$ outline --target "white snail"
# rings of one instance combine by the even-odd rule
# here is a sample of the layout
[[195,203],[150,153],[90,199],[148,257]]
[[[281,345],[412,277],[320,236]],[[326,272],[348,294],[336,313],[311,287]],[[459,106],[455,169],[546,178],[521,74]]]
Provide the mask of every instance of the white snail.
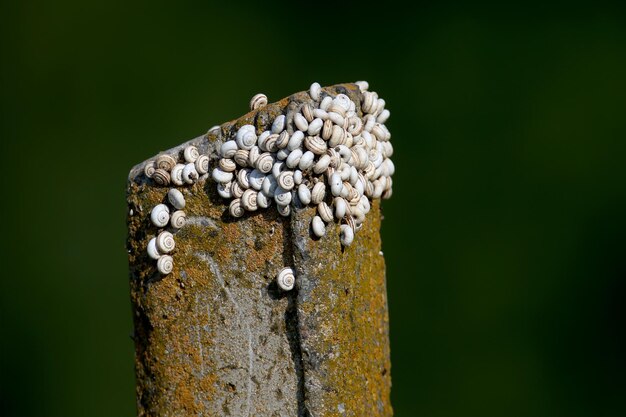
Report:
[[170,203],[174,207],[179,210],[184,208],[186,203],[183,194],[177,189],[173,188],[168,191],[168,199]]
[[182,186],[185,183],[182,176],[183,168],[184,170],[185,165],[181,164],[176,164],[172,169],[170,174],[171,180],[171,182],[178,186]]
[[159,259],[161,256],[156,246],[156,238],[152,238],[149,242],[147,246],[147,252],[149,257],[155,260]]
[[156,246],[159,252],[164,254],[172,251],[175,247],[175,242],[172,233],[166,231],[162,231],[156,238]]
[[164,171],[169,171],[173,168],[176,163],[176,161],[172,156],[168,155],[161,155],[156,158],[156,167],[159,169],[166,170]]
[[300,184],[297,189],[298,197],[301,203],[306,206],[310,204],[311,200],[311,192],[305,184]]
[[308,123],[306,119],[302,114],[298,113],[296,113],[293,120],[296,128],[300,131],[304,132],[307,131],[308,127]]
[[175,229],[181,229],[186,223],[186,216],[185,212],[181,210],[177,210],[171,215],[170,222],[171,226]]
[[230,140],[221,145],[220,154],[222,158],[232,158],[237,150],[238,148],[237,144],[234,140]]
[[326,203],[322,201],[323,202],[320,202],[317,208],[317,212],[320,217],[325,223],[329,223],[333,221],[333,213],[330,207]]
[[277,204],[281,205],[286,206],[291,202],[292,196],[291,191],[287,190],[284,189],[279,186],[275,189],[274,196],[274,200],[275,200]]
[[288,142],[287,147],[290,151],[294,151],[297,149],[299,149],[304,139],[304,134],[303,132],[298,130],[299,131],[294,132],[291,136]]
[[162,255],[157,261],[157,268],[160,273],[164,275],[166,275],[170,274],[173,270],[173,259],[171,256],[167,255]]
[[277,283],[280,289],[284,291],[289,291],[293,289],[295,284],[295,276],[294,272],[292,268],[286,267],[281,270],[278,274],[276,278]]
[[318,136],[307,136],[304,140],[304,144],[307,149],[312,152],[316,155],[321,155],[325,153],[327,149],[327,144],[323,139]]
[[168,224],[169,220],[170,214],[169,208],[164,204],[157,204],[152,210],[150,216],[152,222],[155,226],[160,227],[164,227]]
[[320,237],[324,236],[325,232],[325,225],[321,218],[318,216],[314,216],[311,223],[311,227],[313,232],[315,236]]
[[315,82],[313,83],[312,83],[309,89],[309,93],[311,98],[316,101],[319,101],[320,97],[321,87],[319,83]]
[[282,172],[281,172],[277,179],[278,185],[283,189],[287,191],[291,190],[295,187],[293,171],[284,171]]
[[194,163],[187,163],[183,169],[182,173],[182,177],[186,184],[192,184],[198,179],[199,175]]
[[230,182],[233,178],[233,173],[231,172],[227,172],[223,171],[219,168],[214,168],[212,172],[212,175],[213,179],[219,183],[226,183]]
[[341,225],[340,230],[340,240],[342,245],[344,246],[348,246],[353,242],[354,236],[354,232],[352,228],[350,226],[346,225]]
[[209,157],[206,155],[200,155],[196,160],[194,164],[196,170],[198,174],[203,175],[209,172]]
[[245,210],[250,211],[254,211],[258,209],[257,198],[258,192],[253,190],[249,189],[243,192],[241,199],[241,204]]
[[183,156],[186,162],[189,163],[193,163],[198,159],[199,155],[198,149],[195,146],[191,145],[185,148],[183,152]]
[[156,169],[156,166],[154,161],[149,161],[145,164],[144,169],[144,175],[148,178],[152,178],[153,175]]
[[303,153],[301,149],[296,149],[292,151],[291,151],[286,159],[285,163],[286,163],[287,167],[292,168],[292,169],[297,167],[303,155]]
[[239,198],[235,198],[237,199],[232,200],[229,206],[229,210],[230,214],[234,217],[242,217],[245,212],[245,211],[241,204],[241,200]]
[[280,133],[284,130],[285,124],[285,117],[284,115],[280,115],[275,118],[271,128],[271,132],[276,134]]
[[325,195],[325,190],[326,188],[323,182],[318,182],[313,188],[311,192],[311,203],[317,205],[324,199]]
[[166,170],[159,168],[157,168],[152,175],[152,179],[159,185],[160,185],[164,186],[169,184],[170,182],[170,175]]
[[250,110],[256,110],[267,105],[268,101],[267,96],[261,93],[259,93],[252,97],[251,101],[250,102]]
[[240,149],[248,150],[252,148],[257,142],[257,136],[255,132],[255,127],[251,125],[243,125],[237,132],[235,141]]

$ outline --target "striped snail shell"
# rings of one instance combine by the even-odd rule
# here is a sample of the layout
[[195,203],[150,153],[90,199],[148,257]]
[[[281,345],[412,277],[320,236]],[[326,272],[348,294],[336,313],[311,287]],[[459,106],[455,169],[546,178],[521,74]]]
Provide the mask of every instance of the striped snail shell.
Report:
[[304,171],[312,167],[315,156],[315,154],[314,153],[310,151],[306,151],[302,156],[298,164],[299,169]]
[[296,149],[292,151],[291,151],[285,161],[287,167],[292,168],[292,169],[297,167],[303,155],[303,153],[301,149]]
[[265,208],[269,207],[271,205],[272,199],[268,198],[263,192],[258,192],[256,197],[257,199],[257,203],[258,207]]
[[353,135],[355,136],[360,134],[362,130],[363,126],[363,122],[360,118],[356,116],[353,116],[348,119],[348,124],[347,131]]
[[376,137],[379,141],[385,141],[386,137],[386,133],[381,124],[377,123],[376,122],[371,131],[371,134]]
[[235,171],[237,166],[235,161],[231,159],[225,158],[221,158],[218,163],[219,168],[223,171],[226,172],[231,172]]
[[174,265],[172,256],[166,255],[162,255],[157,261],[157,268],[160,273],[164,275],[166,275],[170,274],[173,270],[173,265]]
[[386,166],[387,167],[384,173],[387,176],[392,176],[395,172],[395,167],[391,159],[387,159],[383,162]]
[[330,207],[326,203],[322,201],[317,207],[317,210],[318,214],[322,220],[326,223],[328,223],[332,222],[333,218],[333,213]]
[[370,150],[368,155],[369,159],[369,161],[373,163],[374,167],[377,168],[381,165],[384,160],[384,158],[381,152],[380,153],[377,149],[374,149]]
[[199,175],[195,167],[195,163],[189,163],[187,164],[186,164],[182,172],[182,177],[184,181],[188,184],[192,184],[198,179]]
[[345,121],[344,117],[340,114],[335,111],[329,111],[328,114],[328,118],[336,125],[343,128]]
[[224,184],[230,182],[233,178],[233,173],[231,172],[226,172],[222,170],[219,168],[214,168],[212,172],[212,176],[213,178],[216,182]]
[[388,189],[383,192],[381,196],[382,199],[390,199],[392,195],[392,189]]
[[189,163],[193,163],[198,159],[199,155],[198,149],[194,146],[190,145],[185,148],[183,152],[183,156],[186,162]]
[[308,103],[304,103],[301,109],[302,114],[309,124],[314,118],[313,111],[313,107]]
[[172,169],[170,174],[171,182],[178,186],[184,185],[184,181],[182,175],[183,170],[185,166],[186,165],[180,164],[176,164]]
[[255,132],[255,127],[251,125],[244,125],[237,131],[235,140],[239,148],[247,150],[251,149],[257,142],[257,136]]
[[280,115],[278,116],[277,116],[272,124],[271,131],[271,133],[275,133],[276,134],[280,133],[284,130],[285,126],[285,115]]
[[158,169],[162,169],[169,172],[176,164],[176,161],[172,156],[164,154],[165,155],[161,155],[156,158],[156,166]]
[[257,200],[257,191],[249,189],[243,192],[241,199],[241,204],[245,210],[250,211],[254,211],[258,209]]
[[322,202],[325,197],[325,184],[322,182],[318,182],[313,188],[311,192],[311,202],[316,205],[317,205],[321,202]]
[[289,205],[292,199],[292,195],[291,191],[283,189],[282,187],[278,186],[275,191],[274,194],[274,199],[278,205],[281,205],[285,206]]
[[271,134],[271,132],[266,130],[261,133],[258,138],[257,145],[261,150],[266,151],[265,144],[265,143],[267,139]]
[[312,83],[309,89],[309,94],[312,99],[318,102],[320,98],[321,88],[320,84],[316,82],[315,82],[313,83]]
[[286,204],[288,205],[277,205],[277,210],[280,215],[286,217],[290,215],[291,211],[290,205]]
[[265,95],[261,93],[254,95],[250,101],[250,110],[256,110],[262,107],[264,107],[268,104],[268,100],[266,95]]
[[373,128],[376,123],[376,119],[373,115],[369,114],[363,117],[364,125],[363,130],[369,132],[371,132]]
[[339,220],[345,216],[347,208],[347,204],[346,200],[341,197],[337,197],[334,199],[335,217]]
[[311,227],[313,232],[316,237],[320,237],[324,236],[326,230],[325,229],[325,225],[322,219],[318,216],[314,216],[311,222]]
[[328,119],[324,121],[321,132],[321,135],[324,140],[328,140],[331,138],[333,131],[333,126],[334,126],[333,122],[329,119]]
[[274,162],[274,158],[271,153],[267,152],[266,152],[262,154],[261,154],[257,160],[256,163],[256,167],[260,172],[265,173],[269,173],[272,169]]
[[195,162],[194,165],[198,174],[203,175],[209,172],[209,159],[208,155],[203,154],[198,157]]
[[248,180],[250,187],[258,191],[261,190],[263,182],[265,178],[265,174],[258,170],[259,169],[255,169],[250,172],[248,176]]
[[294,132],[291,136],[288,142],[287,147],[290,151],[293,151],[301,147],[302,143],[304,139],[304,134],[303,132],[298,130],[299,131]]
[[219,195],[223,198],[230,199],[232,196],[231,189],[232,183],[230,182],[225,184],[219,183],[218,182],[217,190]]
[[171,226],[175,229],[181,229],[186,223],[186,216],[185,212],[181,210],[176,210],[172,215],[170,221]]
[[383,153],[385,157],[390,158],[393,154],[393,147],[391,143],[392,142],[387,141],[389,142],[384,142],[382,143],[383,147]]
[[311,192],[305,184],[300,184],[297,189],[298,197],[301,203],[305,206],[311,203]]
[[284,291],[289,291],[293,289],[295,284],[295,276],[294,272],[292,268],[286,267],[281,270],[278,274],[276,278],[277,283],[280,289]]
[[336,197],[340,195],[344,187],[342,182],[341,177],[338,173],[333,173],[335,174],[332,174],[329,181],[332,195]]
[[288,191],[293,189],[295,185],[293,171],[284,171],[282,172],[281,172],[277,179],[278,185],[283,189]]
[[290,137],[289,133],[285,130],[279,134],[277,139],[276,141],[276,145],[278,149],[283,149],[287,147],[290,139]]
[[[265,146],[265,150],[271,152],[276,152],[278,149],[276,145],[276,142],[279,136],[278,134],[270,134],[265,141],[264,146]],[[263,149],[262,146],[261,149]]]
[[342,163],[341,158],[338,152],[333,148],[329,148],[327,151],[327,155],[330,157],[330,161],[329,166],[336,169],[340,167],[341,161]]
[[333,98],[329,96],[326,96],[321,102],[319,108],[325,111],[327,111],[329,107],[333,100]]
[[238,148],[237,143],[233,140],[229,140],[222,144],[220,148],[220,156],[223,158],[232,158],[237,150]]
[[250,169],[240,169],[237,174],[237,181],[241,186],[244,190],[250,188],[249,179],[249,175],[251,171]]
[[237,164],[242,167],[246,167],[248,166],[249,156],[249,150],[240,149],[235,152],[233,158],[236,163]]
[[276,180],[273,176],[267,175],[263,181],[262,186],[262,191],[268,196],[273,196],[276,189],[278,185]]
[[340,240],[342,245],[345,246],[349,246],[353,241],[354,237],[354,233],[353,229],[349,226],[344,224],[340,226]]
[[345,140],[346,134],[347,133],[341,126],[333,125],[332,132],[330,139],[328,141],[328,146],[333,147],[335,147],[339,145],[344,144]]
[[148,178],[152,178],[153,175],[156,169],[156,166],[154,161],[149,161],[145,164],[144,169],[144,175]]
[[325,153],[327,149],[326,142],[318,136],[307,136],[304,140],[304,144],[307,149],[317,155],[321,155]]
[[156,246],[156,238],[152,238],[149,242],[147,246],[147,252],[149,257],[156,260],[160,258],[161,256]]
[[242,206],[240,197],[232,200],[229,206],[229,212],[232,216],[237,218],[243,216],[245,212],[244,208]]
[[347,146],[343,145],[337,145],[337,146],[333,148],[338,152],[341,158],[344,162],[350,162],[350,160],[352,156],[352,154],[350,150]]
[[318,135],[320,132],[324,123],[324,121],[318,118],[317,118],[310,122],[307,131],[308,135]]
[[168,191],[168,199],[171,204],[177,209],[179,209],[179,210],[184,208],[186,203],[183,194],[177,189],[173,188]]
[[238,181],[232,181],[230,189],[230,192],[233,198],[241,198],[242,195],[245,190],[242,188]]
[[164,254],[173,251],[175,247],[175,242],[174,237],[171,232],[166,231],[162,231],[156,238],[156,245],[159,252]]
[[165,186],[169,184],[170,182],[170,175],[167,171],[163,169],[157,168],[153,174],[152,173],[152,178],[155,182],[156,184]]
[[300,113],[296,113],[293,119],[295,127],[300,131],[304,131],[303,132],[307,131],[308,127],[308,123],[304,116]]
[[360,134],[364,141],[366,146],[371,149],[375,148],[377,145],[377,141],[375,137],[373,136],[368,132],[363,130]]
[[328,168],[330,164],[331,159],[329,155],[325,154],[323,154],[315,164],[313,167],[313,172],[316,174],[320,174],[326,171]]
[[356,223],[354,219],[351,214],[349,215],[348,215],[343,219],[345,220],[347,225],[354,231],[356,230]]

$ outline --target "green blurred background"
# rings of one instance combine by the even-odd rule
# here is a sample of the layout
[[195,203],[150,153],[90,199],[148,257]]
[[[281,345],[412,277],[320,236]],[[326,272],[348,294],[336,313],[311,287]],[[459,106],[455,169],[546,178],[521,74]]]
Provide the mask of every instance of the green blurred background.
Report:
[[0,299],[0,413],[7,416],[131,416],[135,414],[132,328],[125,247],[125,186],[128,170],[136,163],[244,113],[253,94],[264,91],[272,101],[306,88],[315,80],[325,85],[364,79],[387,101],[395,151],[394,197],[384,203],[383,245],[387,263],[392,353],[393,403],[397,416],[626,416],[626,301],[626,13],[618,6],[598,3],[536,7],[496,6],[361,4],[283,2],[210,5],[206,2],[44,1],[2,2],[0,8],[2,200],[3,227]]

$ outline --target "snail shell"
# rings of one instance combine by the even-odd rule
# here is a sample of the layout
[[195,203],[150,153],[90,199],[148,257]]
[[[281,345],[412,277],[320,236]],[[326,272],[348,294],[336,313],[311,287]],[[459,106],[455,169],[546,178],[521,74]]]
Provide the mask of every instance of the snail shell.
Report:
[[321,88],[320,84],[316,82],[315,82],[313,83],[312,83],[309,90],[309,94],[312,99],[318,102],[320,98]]
[[308,127],[307,134],[313,136],[318,134],[321,130],[324,123],[325,122],[321,119],[317,118],[310,122],[310,123]]
[[290,203],[292,199],[292,195],[291,191],[287,190],[284,189],[279,186],[275,189],[274,195],[274,199],[278,205],[286,206]]
[[293,289],[295,284],[295,275],[293,269],[288,267],[284,267],[278,274],[276,278],[277,283],[280,289],[284,291],[289,291]]
[[356,183],[359,179],[359,174],[357,169],[353,166],[351,166],[350,169],[350,173],[349,178],[348,180],[351,185],[355,185]]
[[172,156],[168,155],[161,155],[156,158],[156,166],[158,169],[162,169],[169,172],[176,164],[176,161]]
[[172,215],[170,221],[171,226],[175,229],[181,229],[186,223],[186,216],[185,212],[181,210],[176,210]]
[[296,113],[293,120],[295,125],[297,129],[304,132],[307,131],[308,127],[308,123],[304,116],[300,113]]
[[277,159],[281,160],[285,160],[289,155],[290,151],[286,149],[280,149],[277,153],[276,155]]
[[345,94],[337,94],[337,96],[333,99],[333,103],[338,105],[345,109],[346,112],[350,109],[352,102],[349,97]]
[[325,121],[326,120],[328,119],[328,114],[325,110],[319,109],[314,109],[313,111],[313,115],[315,118],[319,118]]
[[249,189],[243,192],[241,199],[241,204],[245,210],[250,211],[254,211],[258,209],[257,200],[257,191]]
[[390,115],[390,114],[389,110],[385,109],[377,116],[376,121],[377,123],[384,124],[388,119]]
[[153,224],[158,227],[164,227],[168,224],[169,220],[169,214],[170,212],[168,207],[164,204],[158,204],[152,209],[150,217]]
[[183,156],[186,162],[189,163],[193,163],[198,159],[199,155],[198,149],[194,146],[190,145],[185,148],[183,152]]
[[345,122],[345,121],[344,117],[340,114],[334,111],[329,111],[328,114],[328,119],[330,120],[336,125],[342,128]]
[[226,172],[222,170],[219,168],[214,168],[212,172],[212,176],[213,178],[216,182],[224,184],[230,182],[233,178],[233,173],[231,172]]
[[372,129],[371,134],[375,136],[379,141],[388,141],[387,132],[385,128],[384,125],[380,124],[381,123],[376,123]]
[[[331,113],[341,117],[342,122],[348,110],[344,108],[344,107],[335,102],[334,102],[328,107],[327,111],[329,115],[329,118],[332,118]],[[335,123],[341,125],[344,124],[342,123],[344,122],[340,123]]]
[[333,131],[333,126],[334,126],[333,122],[329,119],[328,119],[324,121],[323,126],[321,131],[321,135],[324,140],[328,140],[331,138]]
[[173,188],[168,191],[168,199],[169,201],[175,208],[180,210],[184,208],[186,203],[183,194],[177,189]]
[[167,171],[163,169],[157,168],[153,174],[152,173],[152,178],[158,185],[162,185],[164,186],[169,184],[170,182],[170,175]]
[[311,192],[311,202],[316,205],[317,205],[321,202],[322,202],[325,197],[325,184],[322,182],[318,182],[313,188]]
[[377,144],[376,138],[373,136],[368,132],[363,130],[360,134],[363,139],[366,146],[371,149],[376,148]]
[[223,171],[226,172],[231,172],[235,171],[237,166],[235,161],[231,159],[225,158],[221,158],[218,163],[219,168]]
[[257,160],[256,163],[256,167],[260,172],[265,173],[269,173],[272,169],[274,162],[274,157],[268,152],[264,152],[266,153],[261,154]]
[[333,147],[335,147],[341,144],[344,144],[346,136],[346,132],[341,126],[333,125],[332,134],[329,140],[328,141],[328,146]]
[[284,130],[285,126],[285,115],[280,115],[275,118],[271,128],[271,133],[277,134],[282,132]]
[[265,174],[258,170],[259,169],[253,169],[248,176],[248,181],[250,185],[250,187],[258,191],[261,190],[263,182],[265,178]]
[[304,140],[304,144],[307,149],[317,155],[321,155],[325,153],[327,149],[326,143],[323,139],[318,136],[307,136]]
[[270,134],[267,138],[264,143],[264,146],[260,148],[269,152],[276,152],[278,149],[276,145],[276,142],[279,136],[278,134]]
[[198,179],[199,175],[195,167],[195,163],[188,163],[184,168],[182,172],[182,177],[184,181],[188,184],[192,184]]
[[357,81],[353,84],[356,84],[359,88],[361,92],[365,92],[368,90],[369,86],[368,82],[366,81]]
[[373,128],[376,123],[376,119],[373,115],[369,114],[363,118],[364,124],[365,122],[364,127],[363,126],[364,131],[371,132]]
[[295,170],[294,173],[294,182],[296,185],[300,185],[302,183],[303,179],[303,175],[301,170]]
[[240,149],[250,150],[257,142],[257,136],[255,132],[255,127],[251,125],[243,125],[237,132],[235,141]]
[[343,219],[345,220],[347,225],[354,231],[356,230],[356,223],[354,219],[351,214],[349,214]]
[[340,226],[340,240],[342,245],[345,246],[349,246],[353,241],[354,237],[354,233],[353,229],[349,226],[344,224]]
[[237,150],[238,148],[237,143],[233,140],[229,140],[222,144],[220,148],[220,156],[224,158],[232,158]]
[[249,179],[249,175],[251,171],[250,169],[242,169],[238,171],[237,176],[237,180],[238,182],[244,190],[250,188]]
[[159,252],[164,254],[170,252],[175,249],[175,244],[174,237],[171,232],[163,231],[156,237],[156,245]]
[[156,260],[160,258],[161,256],[156,246],[156,238],[152,238],[149,242],[147,246],[147,252],[149,257]]
[[304,171],[312,167],[315,156],[315,154],[314,153],[310,151],[306,151],[302,156],[298,164],[299,169]]
[[324,236],[326,230],[325,229],[325,225],[321,218],[318,216],[314,216],[311,222],[311,227],[313,232],[315,236],[320,237]]
[[269,207],[271,204],[272,199],[268,198],[263,192],[258,192],[256,198],[258,200],[256,200],[258,207],[265,208]]
[[244,168],[248,166],[249,156],[249,151],[247,150],[240,149],[235,152],[235,153],[233,157],[234,161],[240,166]]
[[300,184],[297,189],[298,197],[301,203],[305,206],[311,203],[311,192],[305,184]]
[[392,194],[392,189],[388,189],[383,192],[381,196],[382,199],[387,199],[391,198]]
[[363,127],[363,123],[361,119],[357,116],[353,116],[348,119],[348,124],[347,131],[353,135],[354,136],[358,136],[361,132]]
[[333,100],[332,97],[328,96],[326,96],[321,102],[319,108],[325,111],[327,111],[329,107]]
[[304,139],[304,134],[303,132],[298,130],[298,131],[294,132],[292,136],[290,138],[288,142],[287,147],[290,151],[293,151],[301,147],[302,143]]
[[282,172],[281,172],[277,179],[278,185],[283,189],[288,191],[293,189],[295,185],[293,171],[284,171]]
[[314,121],[313,108],[309,103],[305,103],[302,107],[301,110],[302,114],[309,124],[310,122]]
[[250,110],[256,110],[262,107],[264,107],[268,104],[268,100],[266,95],[265,95],[261,93],[254,95],[250,101]]
[[217,190],[219,195],[223,198],[230,199],[232,196],[231,189],[232,183],[228,182],[230,183],[223,184],[218,182]]
[[316,174],[320,174],[326,171],[328,168],[330,164],[331,159],[329,155],[325,154],[323,154],[315,164],[313,168],[313,172]]
[[230,192],[233,198],[241,198],[243,194],[244,190],[241,186],[238,181],[233,181],[230,188]]
[[291,211],[290,205],[277,205],[277,210],[280,215],[286,217],[290,215]]
[[296,149],[292,151],[291,151],[286,159],[285,163],[286,163],[287,167],[292,168],[292,169],[298,166],[299,162],[301,159],[303,155],[303,153],[301,149]]
[[395,167],[391,159],[387,159],[383,162],[386,167],[384,171],[384,175],[388,176],[392,176],[395,172]]
[[180,164],[176,164],[172,169],[170,174],[171,182],[178,186],[184,185],[184,181],[182,175],[183,170],[185,166],[186,165]]
[[344,217],[346,213],[347,209],[347,204],[346,200],[341,197],[336,197],[334,200],[335,216],[338,220]]
[[333,213],[331,209],[326,203],[322,201],[317,207],[317,212],[320,217],[324,222],[328,223],[332,222],[333,218]]
[[272,174],[275,178],[279,178],[278,177],[283,170],[286,165],[285,162],[281,161],[276,161],[278,162],[275,162],[272,168]]
[[253,146],[248,152],[248,165],[252,167],[256,167],[256,162],[261,153],[260,148],[257,146]]
[[157,261],[157,268],[160,273],[164,275],[166,275],[170,274],[173,270],[173,265],[174,265],[172,256],[166,255],[162,255]]
[[266,176],[262,184],[262,191],[268,196],[273,196],[276,189],[278,185],[276,179],[272,176]]
[[144,175],[148,178],[152,178],[153,175],[156,169],[156,166],[154,161],[148,161],[144,167]]
[[284,131],[279,134],[277,139],[276,141],[276,145],[278,149],[282,149],[286,148],[288,144],[290,139],[290,134],[286,131]]
[[343,187],[343,183],[341,179],[341,176],[337,173],[333,173],[335,174],[332,174],[329,181],[331,189],[331,192],[335,197],[340,195],[342,191]]
[[195,162],[194,165],[198,174],[203,175],[209,172],[209,158],[208,156],[203,154],[198,157]]
[[391,143],[392,142],[387,141],[382,143],[382,147],[383,151],[382,151],[385,157],[390,158],[393,154],[393,147]]
[[239,218],[237,217],[242,217],[245,212],[244,208],[242,207],[240,198],[237,198],[232,200],[229,206],[229,213],[234,217]]

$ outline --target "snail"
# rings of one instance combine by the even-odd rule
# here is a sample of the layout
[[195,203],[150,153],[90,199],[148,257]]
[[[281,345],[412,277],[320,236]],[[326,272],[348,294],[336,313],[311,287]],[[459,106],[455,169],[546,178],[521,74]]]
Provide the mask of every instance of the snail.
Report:
[[315,204],[316,205],[318,204],[324,199],[325,195],[325,188],[326,188],[323,182],[318,182],[313,188],[311,192],[311,203]]
[[258,192],[256,198],[256,200],[258,207],[262,208],[266,208],[270,206],[271,204],[272,199],[268,198],[264,192]]
[[189,163],[187,164],[186,164],[182,172],[182,177],[186,184],[192,184],[198,179],[199,175],[195,167],[195,163]]
[[235,171],[237,166],[236,162],[232,159],[225,158],[221,158],[218,163],[219,168],[223,171],[226,172],[231,172]]
[[273,196],[276,188],[278,185],[276,179],[272,176],[266,176],[262,184],[262,190],[265,194],[269,196]]
[[288,142],[287,147],[290,151],[295,151],[293,150],[299,149],[304,139],[304,134],[303,132],[298,130],[299,131],[294,132],[291,136]]
[[257,136],[255,132],[255,127],[251,125],[243,125],[237,132],[235,141],[240,149],[248,150],[252,148],[257,142]]
[[278,136],[276,140],[276,145],[278,149],[283,149],[287,147],[290,140],[290,136],[288,132],[286,131],[282,131]]
[[315,236],[320,237],[324,236],[326,230],[325,229],[325,225],[321,218],[318,216],[314,216],[311,222],[311,228]]
[[159,168],[157,168],[152,175],[152,179],[159,185],[165,186],[169,184],[170,182],[170,175],[166,170]]
[[343,183],[341,179],[341,176],[337,173],[335,173],[331,175],[329,183],[331,188],[331,192],[333,196],[338,196],[340,195],[343,188]]
[[333,213],[331,209],[326,203],[322,201],[317,207],[317,211],[319,216],[325,223],[329,223],[333,221]]
[[295,187],[293,171],[284,171],[282,172],[281,172],[277,179],[278,185],[283,189],[287,191],[291,190]]
[[225,184],[219,183],[217,187],[218,194],[223,198],[224,198],[228,199],[232,197],[231,188],[231,183],[230,182]]
[[152,238],[149,242],[147,246],[147,253],[149,257],[155,260],[159,259],[161,256],[156,246],[156,238]]
[[150,218],[153,224],[158,227],[164,227],[168,224],[170,216],[170,212],[168,207],[164,204],[157,204],[151,211]]
[[168,199],[171,204],[177,209],[183,209],[185,206],[185,200],[183,194],[177,189],[173,188],[168,191]]
[[295,126],[298,130],[303,132],[307,131],[308,127],[308,123],[306,119],[302,114],[298,113],[296,113],[293,120]]
[[161,169],[169,172],[174,166],[176,163],[176,161],[172,156],[164,154],[165,155],[161,155],[156,158],[156,168]]
[[249,189],[243,192],[241,199],[241,204],[245,210],[250,211],[254,211],[258,209],[257,200],[257,191]]
[[248,175],[248,180],[250,187],[258,191],[261,190],[263,182],[266,176],[266,175],[259,170],[257,169],[253,169]]
[[160,273],[164,275],[167,275],[171,273],[173,269],[173,259],[171,256],[167,255],[162,255],[157,261],[157,268]]
[[266,152],[262,154],[261,154],[257,160],[256,163],[256,167],[260,172],[264,173],[268,173],[273,170],[272,169],[274,162],[274,158],[271,153],[267,152]]
[[332,102],[333,98],[329,96],[326,96],[321,102],[319,108],[325,111],[327,111],[328,108]]
[[333,202],[335,209],[335,210],[334,214],[336,219],[339,220],[345,216],[346,214],[347,208],[347,204],[346,200],[341,197],[335,197],[334,201]]
[[319,109],[315,109],[314,108],[313,113],[314,118],[319,118],[325,121],[328,119],[328,114],[325,110]]
[[319,101],[320,97],[321,87],[319,83],[315,82],[313,83],[312,83],[309,89],[309,94],[311,98],[315,101]]
[[252,167],[256,166],[256,162],[260,156],[261,152],[260,148],[257,146],[253,146],[248,152],[248,165]]
[[175,229],[181,229],[186,223],[186,216],[185,212],[181,210],[177,210],[171,215],[170,222],[171,226]]
[[229,213],[234,217],[242,217],[245,212],[245,211],[241,204],[241,200],[239,198],[235,198],[237,199],[232,200],[229,206]]
[[170,175],[171,182],[175,185],[180,186],[184,185],[185,183],[182,176],[183,168],[184,170],[185,165],[181,164],[176,164],[172,169]]
[[278,160],[284,160],[288,157],[290,152],[286,149],[279,149],[277,153],[276,154]]
[[191,145],[185,148],[183,152],[183,156],[186,162],[189,163],[193,163],[198,159],[199,155],[198,149],[195,146]]
[[323,139],[318,136],[306,136],[304,140],[304,144],[307,149],[312,152],[316,155],[321,155],[325,153],[327,149],[327,144]]
[[233,198],[241,198],[242,195],[245,190],[243,189],[238,181],[232,181],[230,189],[231,194]]
[[285,125],[285,115],[281,115],[277,116],[272,124],[271,131],[271,133],[277,134],[281,133],[284,129]]
[[215,181],[219,183],[226,183],[230,182],[233,178],[233,173],[231,172],[227,172],[223,171],[219,168],[214,168],[212,172],[212,176]]
[[159,252],[165,254],[171,252],[175,247],[175,242],[172,233],[166,231],[162,231],[156,238],[156,246]]
[[292,168],[292,169],[297,167],[303,155],[303,153],[301,149],[296,149],[292,151],[291,151],[285,161],[287,167]]
[[279,185],[274,192],[274,199],[278,205],[282,205],[284,206],[288,205],[291,201],[292,197],[291,191],[283,189]]
[[301,203],[306,206],[307,205],[311,202],[311,192],[305,184],[300,184],[298,187],[297,191],[298,197]]
[[304,103],[301,109],[301,112],[304,117],[307,121],[307,122],[311,123],[314,119],[313,111],[314,111],[313,107],[308,103]]
[[264,107],[268,104],[268,100],[266,95],[265,95],[261,93],[254,95],[250,101],[250,110],[256,110],[262,107]]
[[154,161],[149,161],[145,164],[144,169],[144,175],[148,178],[152,178],[153,175],[156,169],[156,166]]
[[293,269],[288,267],[284,267],[278,274],[276,278],[277,283],[280,289],[284,291],[289,291],[293,289],[295,284],[295,275]]
[[291,210],[290,205],[283,205],[277,204],[277,210],[280,215],[286,217],[290,215],[291,214]]
[[321,130],[324,123],[325,122],[321,119],[317,118],[310,122],[307,131],[308,135],[313,136],[317,135]]
[[223,143],[221,147],[220,148],[220,156],[223,158],[232,158],[237,150],[238,148],[237,144],[234,140],[230,140],[224,143]]
[[310,151],[305,151],[299,161],[298,166],[299,169],[304,171],[308,169],[313,166],[313,162],[315,157],[314,153]]
[[242,167],[246,167],[248,166],[249,156],[249,150],[240,149],[235,152],[235,153],[233,157],[234,162],[238,165]]
[[196,160],[194,164],[196,170],[198,174],[203,175],[208,173],[209,169],[209,158],[208,156],[203,154],[199,156]]
[[354,237],[354,233],[353,229],[349,226],[344,224],[340,226],[340,240],[342,245],[345,246],[349,246],[353,241]]
[[247,168],[246,169],[242,169],[238,171],[237,176],[237,180],[238,182],[244,190],[250,188],[249,179],[249,174],[251,170]]
[[325,154],[323,154],[315,164],[313,167],[313,172],[316,174],[320,174],[324,172],[328,169],[329,166],[331,161],[331,157],[329,155]]

